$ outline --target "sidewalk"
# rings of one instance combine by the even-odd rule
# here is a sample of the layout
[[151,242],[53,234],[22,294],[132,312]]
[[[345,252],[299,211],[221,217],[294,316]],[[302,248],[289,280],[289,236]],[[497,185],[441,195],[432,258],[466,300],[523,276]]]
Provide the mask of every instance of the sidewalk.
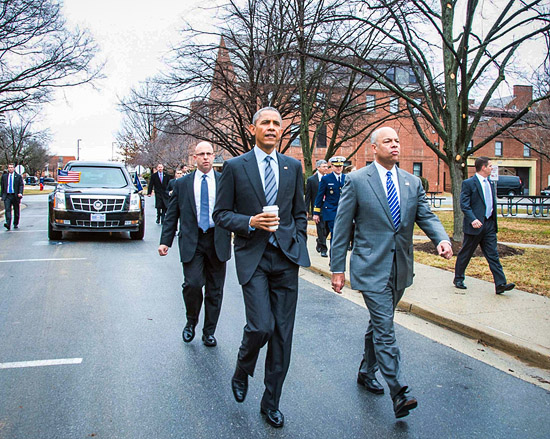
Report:
[[[518,357],[522,360],[538,367],[550,369],[550,298],[521,291],[516,289],[497,296],[493,283],[466,276],[467,290],[458,290],[452,284],[454,273],[420,264],[415,264],[415,276],[413,285],[406,290],[403,298],[397,307],[401,309],[465,335],[479,340],[486,344]],[[311,262],[310,270],[330,277],[329,258],[323,258],[315,251],[315,236],[308,235],[308,246]],[[349,252],[346,279],[349,283]]]

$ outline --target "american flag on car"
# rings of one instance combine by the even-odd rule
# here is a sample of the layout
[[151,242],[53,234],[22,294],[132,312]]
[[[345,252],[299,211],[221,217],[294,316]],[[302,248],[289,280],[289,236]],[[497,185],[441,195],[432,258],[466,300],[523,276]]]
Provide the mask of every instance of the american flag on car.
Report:
[[64,170],[59,169],[58,172],[57,179],[58,183],[79,183],[80,179],[80,175],[81,173],[79,172]]

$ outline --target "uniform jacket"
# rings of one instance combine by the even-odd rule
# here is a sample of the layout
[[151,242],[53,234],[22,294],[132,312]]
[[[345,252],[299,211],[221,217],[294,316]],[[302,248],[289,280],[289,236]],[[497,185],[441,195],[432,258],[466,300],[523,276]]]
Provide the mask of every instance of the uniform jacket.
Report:
[[[482,187],[476,174],[470,178],[463,181],[460,198],[461,211],[464,213],[463,228],[464,233],[474,235],[479,234],[483,228],[474,228],[471,224],[476,218],[484,224],[486,220],[485,217],[486,207]],[[498,231],[497,222],[497,200],[494,182],[489,180],[492,194],[493,208],[491,216],[495,223],[495,231]]]
[[[177,227],[179,217],[179,241],[180,258],[183,263],[190,262],[194,256],[198,241],[201,237],[202,233],[199,229],[197,217],[197,212],[194,191],[194,181],[195,171],[175,180],[174,188],[163,224],[160,243],[171,247]],[[217,258],[223,262],[229,260],[231,256],[230,239],[232,234],[227,230],[216,225],[214,232],[214,238],[216,254]],[[220,175],[218,172],[214,172],[217,188],[219,185]]]
[[355,220],[354,245],[350,261],[350,279],[352,288],[361,291],[383,291],[388,282],[395,255],[396,285],[398,290],[404,289],[412,284],[414,263],[413,256],[413,230],[416,222],[435,245],[449,239],[439,220],[431,211],[419,178],[398,168],[397,172],[399,185],[401,222],[397,232],[394,228],[385,192],[375,165],[373,164],[349,174],[346,180],[337,214],[331,248],[331,272],[345,272],[346,253],[350,239],[353,220]]
[[267,244],[270,233],[274,233],[279,247],[289,260],[301,266],[310,266],[306,243],[307,218],[303,192],[303,177],[301,163],[295,159],[277,153],[279,169],[279,183],[276,203],[279,207],[280,224],[276,232],[270,232],[259,229],[249,231],[249,218],[262,212],[263,207],[267,204],[255,154],[253,150],[245,154],[226,161],[218,187],[217,198],[213,218],[216,224],[235,233],[234,248],[237,273],[240,285],[244,285],[250,280],[261,259]]
[[332,221],[335,219],[342,189],[346,180],[346,175],[342,173],[340,183],[338,183],[335,173],[331,173],[322,177],[320,183],[314,205],[314,214],[318,214],[322,215],[324,221]]
[[[24,186],[23,177],[15,172],[13,174],[13,188],[14,194],[23,194]],[[9,173],[3,173],[1,179],[1,196],[2,200],[6,199],[8,192],[8,179]],[[21,199],[18,196],[17,199]]]

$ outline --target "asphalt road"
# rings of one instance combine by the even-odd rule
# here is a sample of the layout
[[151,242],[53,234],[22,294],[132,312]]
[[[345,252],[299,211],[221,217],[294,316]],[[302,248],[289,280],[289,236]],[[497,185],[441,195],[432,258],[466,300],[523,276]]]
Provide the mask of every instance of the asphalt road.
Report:
[[[368,314],[365,309],[301,279],[292,362],[280,405],[287,420],[283,429],[275,431],[264,422],[258,410],[262,393],[263,361],[258,362],[257,375],[251,379],[248,397],[242,405],[234,402],[229,385],[244,324],[244,309],[233,263],[229,262],[224,301],[217,333],[218,347],[206,348],[198,337],[187,346],[180,338],[185,319],[181,293],[182,272],[176,247],[163,259],[156,252],[161,227],[154,224],[153,198],[147,200],[147,221],[145,241],[131,241],[127,235],[70,234],[61,242],[48,242],[46,228],[47,206],[45,196],[26,197],[19,231],[0,232],[0,438],[36,439],[113,438],[546,438],[550,437],[550,393],[399,326],[396,333],[402,350],[403,371],[420,405],[410,416],[396,422],[389,396],[375,396],[358,387],[355,381]],[[70,364],[35,366],[37,360],[61,360]]]

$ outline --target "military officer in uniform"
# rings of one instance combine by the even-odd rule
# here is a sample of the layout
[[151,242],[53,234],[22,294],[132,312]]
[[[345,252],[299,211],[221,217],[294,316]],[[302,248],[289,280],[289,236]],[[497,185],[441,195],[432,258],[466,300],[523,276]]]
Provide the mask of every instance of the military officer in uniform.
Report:
[[314,205],[314,212],[313,219],[317,225],[321,220],[321,215],[328,227],[332,237],[333,229],[342,188],[344,186],[345,176],[342,172],[345,158],[341,156],[335,156],[329,159],[333,172],[324,176],[320,181],[318,190]]

